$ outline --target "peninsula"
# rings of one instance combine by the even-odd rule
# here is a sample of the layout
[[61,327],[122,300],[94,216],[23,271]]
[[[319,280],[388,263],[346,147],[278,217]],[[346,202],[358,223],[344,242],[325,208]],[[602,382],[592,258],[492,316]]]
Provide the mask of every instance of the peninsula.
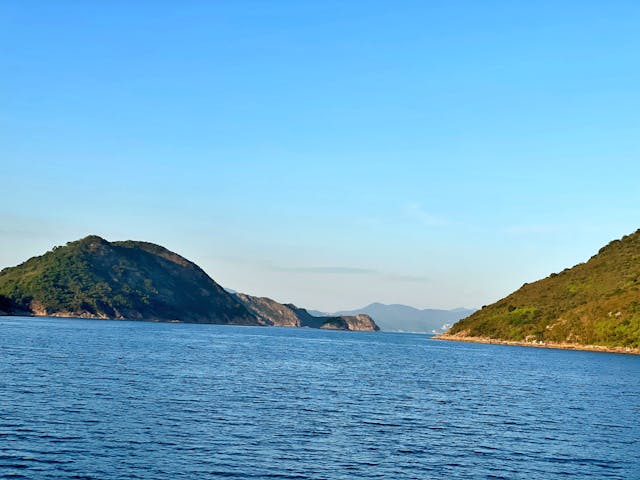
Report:
[[98,236],[93,235],[68,243],[14,267],[6,268],[0,271],[0,314],[138,320],[256,326],[285,326],[329,329],[375,331],[380,329],[368,315],[323,317],[312,316],[305,310],[290,304],[284,305],[267,298],[229,293],[194,263],[163,247],[152,243],[136,241],[124,241],[110,242]]
[[634,353],[640,353],[640,229],[634,233],[609,243],[588,261],[549,276],[533,283],[525,284],[515,292],[493,304],[486,306],[452,326],[449,331],[436,337],[440,339],[489,343],[500,343],[541,347]]

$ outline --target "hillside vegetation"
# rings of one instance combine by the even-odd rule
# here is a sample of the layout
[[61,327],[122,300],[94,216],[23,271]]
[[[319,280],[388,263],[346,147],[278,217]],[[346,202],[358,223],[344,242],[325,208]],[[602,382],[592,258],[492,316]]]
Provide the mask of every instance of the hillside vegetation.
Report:
[[523,285],[520,289],[501,300],[480,310],[455,324],[447,334],[451,337],[481,337],[500,340],[531,342],[545,342],[614,347],[640,348],[640,229],[632,234],[611,242],[588,261],[533,283]]
[[171,320],[191,322],[257,325],[261,324],[244,306],[223,289],[196,265],[177,254],[152,243],[131,241],[109,242],[97,236],[89,236],[30,259],[18,266],[4,269],[0,273],[0,301],[4,306],[3,311],[44,315],[125,319]]

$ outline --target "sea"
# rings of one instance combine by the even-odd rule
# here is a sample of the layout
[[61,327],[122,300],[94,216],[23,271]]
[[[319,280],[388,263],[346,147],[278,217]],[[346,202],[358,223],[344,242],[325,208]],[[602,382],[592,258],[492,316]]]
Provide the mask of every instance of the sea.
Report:
[[640,356],[438,341],[427,335],[390,333],[49,318],[0,317],[0,479],[15,479],[475,479],[640,479]]

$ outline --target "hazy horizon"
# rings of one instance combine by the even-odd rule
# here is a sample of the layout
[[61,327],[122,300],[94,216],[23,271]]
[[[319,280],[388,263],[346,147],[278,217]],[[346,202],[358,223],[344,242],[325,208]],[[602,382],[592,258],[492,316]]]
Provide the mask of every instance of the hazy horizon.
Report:
[[447,3],[325,2],[53,2],[11,1],[0,5],[1,89],[5,94],[0,112],[0,172],[5,200],[0,204],[0,268],[12,266],[62,244],[94,233],[110,240],[143,240],[160,244],[200,265],[214,280],[225,287],[323,311],[351,310],[375,302],[441,309],[474,308],[494,302],[520,286],[586,260],[608,242],[638,229],[640,163],[638,159],[640,7],[636,2]]

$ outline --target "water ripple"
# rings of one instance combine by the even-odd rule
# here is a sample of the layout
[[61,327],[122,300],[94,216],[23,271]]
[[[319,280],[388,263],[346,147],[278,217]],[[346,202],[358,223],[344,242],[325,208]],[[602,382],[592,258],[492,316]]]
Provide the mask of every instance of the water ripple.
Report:
[[148,479],[185,478],[292,479],[515,479],[622,479],[639,478],[640,358],[620,355],[436,342],[426,336],[286,329],[5,317],[0,321],[0,478]]

